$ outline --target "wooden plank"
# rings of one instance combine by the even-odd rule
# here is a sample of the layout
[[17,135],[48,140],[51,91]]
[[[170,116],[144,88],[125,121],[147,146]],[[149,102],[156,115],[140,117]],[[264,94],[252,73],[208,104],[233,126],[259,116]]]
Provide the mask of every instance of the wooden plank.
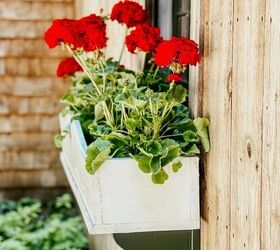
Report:
[[[200,101],[199,101],[202,95],[200,86],[201,87],[199,75],[199,71],[203,71],[202,70],[203,61],[200,65],[195,67],[191,66],[190,65],[189,72],[189,105],[191,112],[194,117],[197,117],[199,114],[200,105]],[[204,20],[201,20],[200,14],[201,10],[201,8],[200,1],[192,0],[191,0],[190,7],[190,11],[191,15],[190,18],[190,39],[191,39],[199,43],[199,46],[203,46],[202,42],[204,41],[199,39],[203,36],[199,33],[202,29],[203,24]]]
[[254,0],[247,1],[235,0],[234,7],[233,71],[232,90],[232,135],[231,158],[231,234],[230,245],[231,249],[260,249],[261,209],[261,191],[262,147],[262,106],[263,84],[264,24],[265,1],[259,0]]
[[201,5],[201,22],[203,35],[203,39],[200,44],[202,49],[202,68],[200,81],[201,87],[199,94],[203,95],[203,100],[199,103],[202,107],[202,115],[210,117],[211,123],[210,129],[211,147],[211,152],[205,156],[202,180],[202,206],[201,237],[201,249],[213,250],[220,249],[229,249],[230,208],[230,173],[231,121],[231,86],[232,64],[232,28],[233,6],[233,0],[225,1],[214,0],[210,1],[204,1]]
[[266,11],[265,26],[266,30],[265,39],[265,51],[264,66],[265,70],[264,77],[264,84],[263,115],[263,157],[262,180],[262,226],[261,249],[269,250],[270,249],[279,249],[280,243],[280,202],[279,198],[280,188],[280,153],[279,149],[280,143],[280,88],[280,50],[279,43],[280,23],[279,19],[280,7],[280,1],[268,0],[266,2]]

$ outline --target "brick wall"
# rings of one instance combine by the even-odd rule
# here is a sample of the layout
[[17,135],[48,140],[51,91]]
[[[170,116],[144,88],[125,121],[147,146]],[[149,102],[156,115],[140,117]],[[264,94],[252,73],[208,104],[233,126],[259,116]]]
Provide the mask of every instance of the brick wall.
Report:
[[59,151],[53,146],[53,136],[58,130],[57,114],[61,108],[58,102],[60,97],[69,85],[62,80],[56,78],[55,73],[57,65],[61,58],[66,56],[60,49],[49,50],[42,40],[45,29],[50,25],[52,18],[74,17],[74,0],[0,0],[0,188],[9,188],[33,186],[65,186],[67,183],[59,162]]

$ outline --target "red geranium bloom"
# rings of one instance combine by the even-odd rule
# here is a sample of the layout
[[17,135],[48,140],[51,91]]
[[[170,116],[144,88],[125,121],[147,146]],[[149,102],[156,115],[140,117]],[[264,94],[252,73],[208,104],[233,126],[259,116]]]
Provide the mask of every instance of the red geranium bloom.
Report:
[[74,40],[73,26],[75,22],[74,20],[68,19],[56,19],[45,33],[45,40],[49,47],[50,48],[54,48],[62,42],[70,44],[73,44]]
[[125,2],[121,1],[114,5],[111,14],[111,20],[116,20],[120,23],[123,24],[123,23],[127,25],[127,27],[132,27],[137,25],[146,22],[148,16],[146,12],[141,5],[135,2],[127,0],[123,1]]
[[183,81],[183,77],[179,74],[170,74],[167,78],[166,80],[169,82],[174,82],[172,81],[179,82]]
[[82,45],[82,49],[83,47],[85,51],[93,51],[97,49],[100,49],[106,46],[107,39],[106,34],[106,26],[101,17],[94,15],[96,14],[92,14],[88,16],[83,18],[79,20],[77,25],[80,26],[81,31],[80,33],[80,37],[77,37],[77,42],[76,47],[80,42]]
[[104,23],[100,17],[93,14],[79,20],[61,19],[54,20],[53,24],[50,27],[45,34],[45,40],[51,49],[52,48],[56,47],[59,43],[63,42],[69,45],[74,49],[82,48],[86,51],[93,51],[97,49],[100,49],[106,46],[106,40],[107,42],[106,33],[106,27]]
[[149,25],[146,23],[141,25],[137,25],[135,30],[131,31],[131,32],[126,38],[126,44],[128,49],[131,53],[135,53],[136,48],[139,48],[140,50],[145,52],[154,51],[155,49],[158,45],[163,40],[161,36],[160,35],[160,29],[157,28]]
[[170,65],[175,62],[176,63],[178,63],[182,65],[196,65],[201,60],[201,56],[199,53],[199,49],[197,44],[192,40],[182,37],[176,38],[178,37],[173,37],[171,40],[165,41],[160,44],[157,48],[155,55],[155,62],[158,66],[165,67]]
[[72,75],[76,72],[79,71],[83,71],[83,70],[79,64],[78,64],[74,58],[67,58],[63,60],[62,60],[58,66],[57,71],[57,76],[60,77],[64,77]]

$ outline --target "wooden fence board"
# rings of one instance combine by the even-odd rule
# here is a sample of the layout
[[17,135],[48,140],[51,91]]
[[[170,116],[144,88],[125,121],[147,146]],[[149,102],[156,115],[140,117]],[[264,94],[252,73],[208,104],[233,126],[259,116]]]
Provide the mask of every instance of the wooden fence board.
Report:
[[230,245],[231,249],[260,249],[261,184],[262,142],[262,106],[263,84],[264,26],[264,14],[265,8],[264,1],[245,1],[235,0],[234,18],[233,61],[232,100],[232,114],[231,177],[231,240]]
[[202,214],[201,249],[228,249],[229,245],[229,236],[228,232],[230,225],[230,181],[230,156],[231,112],[231,79],[232,57],[232,26],[231,21],[233,13],[233,1],[224,1],[215,0],[211,1],[204,1],[201,3],[204,34],[204,39],[200,45],[204,47],[202,64],[203,66],[202,76],[200,84],[202,84],[200,94],[204,96],[201,103],[203,111],[202,115],[209,116],[211,121],[210,133],[211,143],[211,153],[206,156],[204,164],[204,178],[206,190],[202,190]]
[[265,49],[264,66],[265,70],[264,79],[263,119],[263,157],[262,180],[262,226],[261,249],[269,250],[272,249],[279,249],[280,243],[280,202],[279,198],[280,190],[280,154],[279,150],[280,144],[280,72],[280,48],[279,44],[280,24],[279,14],[280,12],[280,1],[268,0],[266,2],[266,11],[265,26],[266,30],[265,39]]

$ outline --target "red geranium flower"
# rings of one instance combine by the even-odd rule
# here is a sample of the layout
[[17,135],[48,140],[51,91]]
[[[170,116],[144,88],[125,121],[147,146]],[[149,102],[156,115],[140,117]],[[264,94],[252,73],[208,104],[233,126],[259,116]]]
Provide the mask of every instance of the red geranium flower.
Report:
[[60,77],[64,77],[72,75],[76,72],[79,71],[83,71],[83,70],[79,64],[78,64],[74,58],[67,58],[63,60],[62,60],[58,66],[57,71],[57,76]]
[[61,19],[54,20],[53,24],[50,27],[45,34],[45,40],[49,47],[52,48],[56,47],[59,43],[63,42],[68,44],[74,49],[82,48],[86,51],[93,51],[97,49],[100,49],[106,46],[106,40],[107,42],[106,33],[106,27],[104,23],[100,17],[93,14],[79,20]]
[[196,65],[201,60],[201,56],[199,53],[199,49],[197,44],[192,40],[182,37],[176,38],[178,37],[173,37],[171,40],[165,41],[160,44],[157,48],[155,55],[155,63],[159,66],[164,67],[169,66],[173,63],[175,63],[186,66],[187,65]]
[[49,28],[45,33],[45,40],[49,47],[49,48],[53,48],[60,44],[62,42],[70,44],[73,44],[74,40],[73,26],[75,22],[76,21],[69,19],[55,19],[52,24]]
[[170,74],[167,78],[166,80],[169,82],[174,82],[172,81],[179,82],[183,81],[183,77],[179,74]]
[[139,48],[140,50],[145,52],[154,51],[155,49],[158,45],[163,40],[161,36],[160,35],[160,29],[157,28],[149,25],[146,23],[141,25],[137,25],[135,30],[131,31],[131,32],[126,38],[126,44],[128,49],[131,53],[135,53],[136,48]]
[[120,23],[123,24],[123,23],[127,25],[127,27],[132,27],[137,25],[146,22],[148,16],[146,12],[141,5],[135,2],[127,0],[123,1],[125,2],[121,1],[114,5],[111,14],[111,20],[116,20]]
[[97,49],[100,49],[106,46],[107,39],[106,34],[106,26],[101,17],[94,15],[96,14],[92,14],[79,20],[77,25],[81,27],[81,33],[80,40],[79,42],[79,37],[77,37],[77,46],[80,41],[82,45],[81,47],[86,51],[93,51]]

